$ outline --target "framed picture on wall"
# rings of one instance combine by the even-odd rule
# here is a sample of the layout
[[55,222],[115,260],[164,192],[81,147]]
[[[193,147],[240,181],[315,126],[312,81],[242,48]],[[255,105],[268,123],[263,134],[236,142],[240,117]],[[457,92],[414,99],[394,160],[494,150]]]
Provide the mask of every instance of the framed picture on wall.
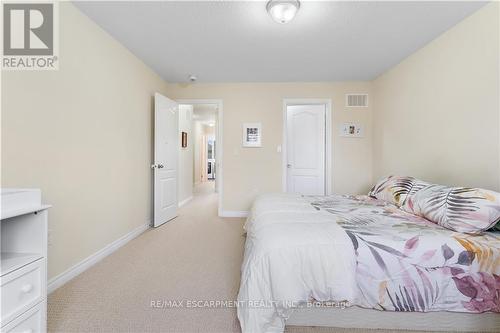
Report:
[[261,129],[261,123],[244,123],[243,126],[243,147],[260,147],[262,146],[262,142],[261,137],[262,136]]
[[187,148],[187,132],[181,132],[181,147],[183,148]]

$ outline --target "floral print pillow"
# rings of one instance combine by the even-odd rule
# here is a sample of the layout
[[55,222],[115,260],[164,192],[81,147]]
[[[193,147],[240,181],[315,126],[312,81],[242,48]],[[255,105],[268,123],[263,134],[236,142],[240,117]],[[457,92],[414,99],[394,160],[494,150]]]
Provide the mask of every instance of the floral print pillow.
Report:
[[426,183],[418,180],[414,180],[413,187],[414,190],[407,194],[406,199],[401,208],[403,210],[412,214],[423,217],[441,226],[458,232],[474,234],[480,233],[493,227],[500,220],[500,193],[477,188],[455,187],[450,187],[439,185]]
[[393,176],[389,176],[382,179],[378,182],[375,185],[370,191],[368,195],[372,197],[395,205],[400,208],[404,203],[408,194],[415,190],[414,185],[417,180],[413,177]]

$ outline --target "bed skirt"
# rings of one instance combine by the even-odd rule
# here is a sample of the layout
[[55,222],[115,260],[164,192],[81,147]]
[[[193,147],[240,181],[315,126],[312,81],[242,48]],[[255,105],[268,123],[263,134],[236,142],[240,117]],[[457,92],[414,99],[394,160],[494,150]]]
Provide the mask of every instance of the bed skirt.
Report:
[[362,308],[355,306],[343,309],[331,307],[329,308],[297,308],[286,322],[286,326],[314,326],[371,329],[375,328],[382,329],[414,330],[429,331],[452,331],[475,332],[500,332],[500,315],[496,313],[473,314],[469,313],[445,312],[403,312],[381,311]]

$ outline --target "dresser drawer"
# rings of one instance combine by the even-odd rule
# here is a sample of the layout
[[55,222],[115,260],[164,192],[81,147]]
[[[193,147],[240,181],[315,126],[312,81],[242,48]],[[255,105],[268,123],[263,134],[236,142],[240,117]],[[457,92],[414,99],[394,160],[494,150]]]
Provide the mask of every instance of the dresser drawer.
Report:
[[27,311],[9,323],[1,329],[1,333],[46,333],[46,301],[43,301]]
[[45,259],[40,259],[1,277],[1,320],[3,326],[12,320],[46,298],[46,272]]

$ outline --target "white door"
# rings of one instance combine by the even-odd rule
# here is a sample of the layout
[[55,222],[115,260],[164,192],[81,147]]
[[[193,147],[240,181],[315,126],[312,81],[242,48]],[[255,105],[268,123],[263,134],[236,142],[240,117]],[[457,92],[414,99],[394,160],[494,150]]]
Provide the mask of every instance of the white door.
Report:
[[178,131],[178,104],[162,95],[155,92],[155,109],[154,132],[154,163],[152,167],[154,171],[154,219],[153,226],[156,227],[176,217],[178,204],[177,199],[178,155]]
[[287,180],[286,186],[287,192],[309,195],[325,195],[325,115],[326,105],[288,105],[286,111],[286,122],[287,130],[286,134]]

